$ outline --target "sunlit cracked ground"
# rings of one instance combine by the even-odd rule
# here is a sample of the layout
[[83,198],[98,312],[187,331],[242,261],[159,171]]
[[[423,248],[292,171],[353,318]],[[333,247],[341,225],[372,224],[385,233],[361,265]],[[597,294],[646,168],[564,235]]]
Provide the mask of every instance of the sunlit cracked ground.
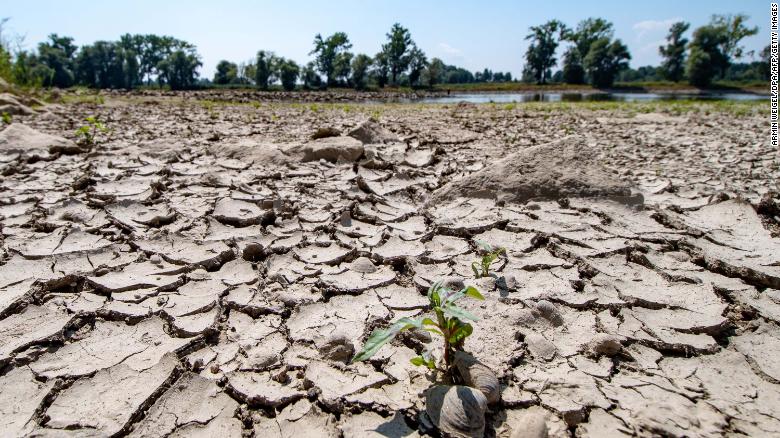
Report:
[[[674,436],[766,436],[780,433],[780,253],[777,198],[780,158],[768,145],[764,104],[667,104],[483,106],[236,104],[130,97],[50,106],[32,116],[18,116],[0,135],[0,363],[0,421],[4,436],[346,436],[422,436],[423,394],[433,379],[408,361],[429,345],[430,336],[413,332],[386,346],[368,363],[346,364],[373,328],[426,310],[425,289],[438,278],[460,277],[477,286],[488,299],[463,304],[480,318],[465,348],[496,372],[502,384],[501,401],[488,412],[486,436],[511,437],[514,432],[545,429],[549,436],[665,435]],[[474,172],[490,172],[496,161],[514,152],[570,135],[597,158],[595,173],[629,183],[644,196],[644,205],[631,207],[601,198],[512,202],[470,197],[424,205],[432,191]],[[505,247],[507,256],[493,266],[494,277],[472,280],[478,240]],[[73,143],[75,129],[94,114],[111,130],[98,135],[90,151]],[[311,141],[318,128],[333,128],[340,136]],[[352,135],[346,136],[370,117],[379,120]]]

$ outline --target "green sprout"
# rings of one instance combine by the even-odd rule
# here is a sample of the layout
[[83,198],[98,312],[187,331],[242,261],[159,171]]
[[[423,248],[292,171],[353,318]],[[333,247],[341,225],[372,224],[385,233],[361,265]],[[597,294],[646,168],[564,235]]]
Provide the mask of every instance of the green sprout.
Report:
[[[480,300],[485,300],[480,292],[471,285],[456,292],[444,287],[440,280],[429,288],[427,296],[436,319],[428,317],[414,319],[406,317],[400,319],[387,328],[374,330],[365,343],[362,350],[353,357],[352,362],[364,361],[371,357],[386,343],[390,341],[402,331],[413,329],[421,329],[442,337],[444,344],[444,361],[445,367],[442,371],[446,374],[451,370],[455,350],[462,350],[465,339],[473,333],[473,326],[466,320],[477,321],[477,317],[454,304],[462,298],[468,297]],[[424,366],[432,370],[437,370],[436,361],[429,350],[411,359],[411,363],[417,366]]]
[[76,137],[80,139],[80,141],[86,144],[91,145],[95,144],[95,138],[98,132],[105,133],[109,131],[95,116],[89,116],[84,120],[88,123],[78,128],[75,132]]
[[9,125],[12,123],[12,119],[11,115],[7,112],[3,112],[1,118],[2,116],[2,122],[5,124]]
[[498,259],[500,255],[505,254],[506,250],[502,247],[494,247],[485,242],[477,241],[478,244],[482,249],[484,253],[481,257],[481,259],[472,263],[471,267],[474,274],[475,278],[490,277],[490,266]]

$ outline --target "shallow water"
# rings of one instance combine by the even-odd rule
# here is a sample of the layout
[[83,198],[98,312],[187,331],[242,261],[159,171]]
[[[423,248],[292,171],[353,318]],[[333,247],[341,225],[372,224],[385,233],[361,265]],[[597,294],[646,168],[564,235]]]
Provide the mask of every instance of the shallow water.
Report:
[[545,102],[568,102],[601,101],[642,102],[649,101],[674,100],[729,100],[740,101],[769,99],[763,95],[740,93],[675,94],[659,93],[570,93],[552,92],[550,93],[454,93],[448,96],[434,97],[426,97],[415,102],[428,103],[456,103],[460,102],[479,103]]

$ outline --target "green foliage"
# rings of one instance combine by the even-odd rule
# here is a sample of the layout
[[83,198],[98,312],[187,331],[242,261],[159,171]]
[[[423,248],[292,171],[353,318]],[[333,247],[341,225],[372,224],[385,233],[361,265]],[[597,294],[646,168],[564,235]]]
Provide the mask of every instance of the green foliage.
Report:
[[90,146],[95,144],[96,135],[99,133],[107,133],[108,129],[94,116],[90,116],[85,119],[86,124],[78,128],[75,132],[75,134],[79,142]]
[[428,65],[426,69],[423,73],[423,80],[429,87],[433,87],[437,84],[443,82],[445,73],[446,66],[442,60],[438,58],[433,58]]
[[158,64],[160,78],[173,90],[179,90],[191,88],[195,83],[198,76],[197,70],[202,64],[197,54],[179,49],[175,51]]
[[234,83],[238,76],[238,67],[236,63],[230,62],[226,60],[221,60],[218,64],[216,68],[216,72],[213,79],[213,83],[222,85],[227,84]]
[[66,88],[74,85],[76,76],[74,70],[74,64],[77,47],[73,43],[73,38],[67,37],[61,37],[56,34],[50,34],[48,42],[40,43],[38,47],[38,57],[39,61],[51,70],[51,74],[43,84],[45,86],[53,86],[61,88]]
[[709,87],[717,72],[716,62],[713,62],[711,54],[697,46],[693,46],[690,51],[687,64],[686,70],[689,82],[693,85],[700,87]]
[[321,88],[322,84],[322,80],[316,70],[314,62],[310,62],[302,69],[301,74],[304,88],[309,89],[316,89]]
[[526,64],[524,70],[524,75],[531,77],[539,84],[545,84],[552,76],[551,69],[556,65],[557,61],[555,54],[561,38],[568,33],[568,28],[561,22],[557,20],[552,20],[540,26],[532,26],[530,29],[531,33],[524,39],[532,41],[526,52]]
[[576,47],[571,47],[564,53],[563,60],[562,81],[568,84],[585,84],[585,70],[582,64],[582,59]]
[[7,112],[3,112],[1,116],[2,118],[2,122],[7,125],[10,125],[12,122],[12,116]]
[[376,54],[373,62],[374,68],[372,74],[376,82],[379,87],[383,87],[388,84],[390,72],[390,67],[388,55],[383,51]]
[[255,68],[255,83],[258,88],[265,90],[267,90],[270,83],[272,83],[277,79],[273,76],[279,59],[272,52],[261,50],[257,52]]
[[563,34],[563,39],[574,44],[564,53],[563,64],[563,79],[566,83],[575,84],[583,84],[586,80],[586,69],[584,62],[590,51],[592,46],[596,41],[606,39],[611,40],[614,33],[613,24],[601,18],[588,18],[578,23],[576,29],[572,30],[567,29]]
[[278,75],[283,87],[287,92],[295,89],[296,82],[300,73],[300,68],[294,61],[282,58],[280,58],[277,64]]
[[474,273],[475,278],[490,277],[490,268],[494,261],[498,259],[500,255],[505,254],[506,250],[502,247],[494,247],[482,241],[478,241],[477,243],[481,248],[483,253],[480,260],[473,262],[471,266],[472,270]]
[[681,21],[673,24],[670,28],[667,37],[667,45],[659,47],[659,52],[664,59],[660,68],[665,78],[676,82],[682,79],[685,68],[686,46],[689,40],[682,36],[689,28],[691,24]]
[[[455,304],[461,299],[467,297],[479,300],[485,299],[476,288],[469,286],[456,292],[444,287],[441,282],[436,282],[428,290],[428,297],[430,306],[434,314],[434,318],[426,317],[414,319],[405,317],[400,319],[387,328],[374,330],[365,343],[362,349],[353,357],[352,362],[363,361],[369,359],[385,344],[390,341],[398,334],[403,331],[413,329],[421,329],[440,336],[444,345],[444,372],[449,372],[452,366],[453,354],[455,350],[462,350],[465,339],[473,333],[473,326],[465,321],[476,321],[478,318]],[[424,366],[430,369],[436,369],[436,361],[430,352],[426,352],[421,355],[411,359],[411,363],[418,366]]]
[[622,70],[628,68],[628,62],[630,55],[627,48],[619,39],[612,41],[608,38],[602,38],[593,42],[587,55],[583,61],[583,65],[588,76],[595,87],[603,88],[612,86],[617,75]]
[[348,51],[352,46],[346,33],[342,32],[337,32],[332,35],[324,39],[320,34],[316,34],[314,42],[314,49],[308,54],[315,55],[315,64],[319,72],[325,76],[327,85],[330,86],[335,85],[339,79],[346,79],[349,75],[352,56]]
[[410,85],[413,86],[419,85],[420,78],[423,71],[427,66],[427,59],[424,53],[417,46],[413,44],[409,54],[409,72],[408,77]]
[[358,54],[352,59],[351,68],[352,71],[351,76],[351,82],[355,89],[362,90],[366,88],[368,81],[368,77],[369,69],[373,62],[372,58],[370,56],[363,54]]
[[414,43],[411,37],[410,31],[399,24],[401,23],[395,23],[387,35],[388,42],[382,46],[382,52],[386,56],[389,69],[391,84],[396,85],[400,74],[406,71],[411,61],[410,50]]
[[686,68],[686,72],[690,83],[697,86],[709,86],[713,79],[724,76],[733,58],[740,59],[744,54],[744,49],[740,44],[741,40],[748,36],[755,35],[758,31],[757,27],[749,28],[745,26],[748,16],[741,14],[736,15],[714,15],[709,24],[700,27],[695,30],[690,45],[690,52]]

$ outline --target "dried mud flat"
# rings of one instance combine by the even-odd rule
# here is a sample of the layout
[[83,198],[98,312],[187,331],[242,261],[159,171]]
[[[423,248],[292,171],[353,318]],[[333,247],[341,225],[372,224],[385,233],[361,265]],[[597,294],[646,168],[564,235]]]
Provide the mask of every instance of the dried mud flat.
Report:
[[[665,112],[634,113],[635,105],[550,111],[543,107],[231,105],[136,99],[55,106],[21,117],[0,133],[0,252],[0,410],[4,436],[111,436],[406,437],[434,435],[421,415],[432,377],[408,362],[431,341],[427,333],[410,332],[384,348],[369,363],[347,364],[372,329],[425,310],[424,292],[432,280],[444,278],[476,285],[488,299],[466,304],[480,319],[465,348],[499,375],[502,398],[488,411],[486,436],[766,436],[780,433],[780,252],[777,197],[780,157],[766,142],[763,106],[738,114],[707,104],[677,115]],[[490,278],[472,280],[470,264],[477,258],[477,240],[506,247],[507,253]],[[112,130],[90,148],[73,143],[73,130],[94,114]]]

